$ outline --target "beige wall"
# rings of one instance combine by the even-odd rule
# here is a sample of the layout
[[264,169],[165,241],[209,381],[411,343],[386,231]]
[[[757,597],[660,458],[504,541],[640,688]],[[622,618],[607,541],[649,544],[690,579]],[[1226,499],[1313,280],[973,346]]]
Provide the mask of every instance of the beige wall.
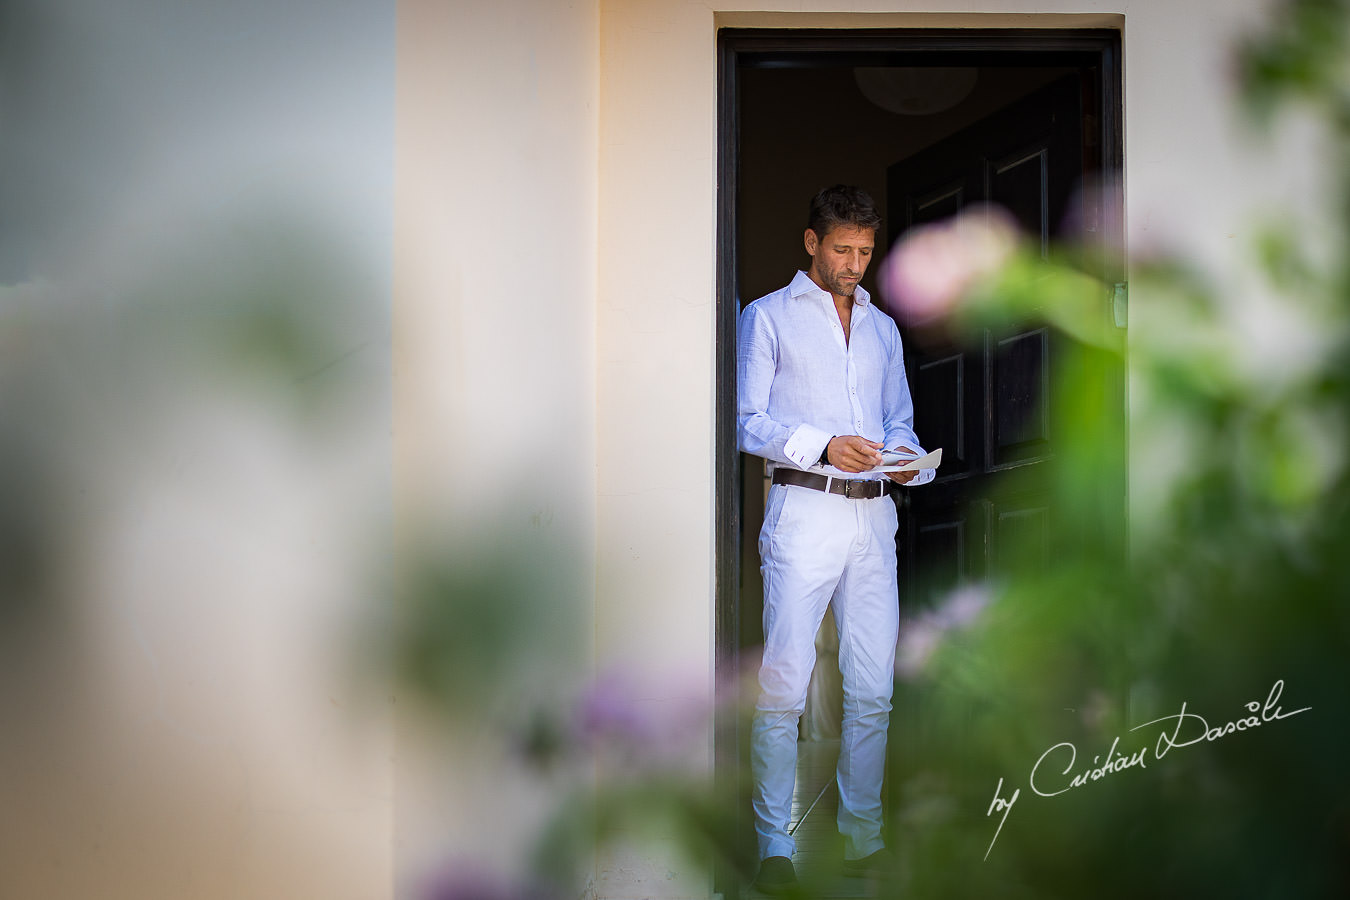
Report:
[[[596,512],[596,229],[599,84],[598,11],[592,6],[555,0],[507,0],[485,3],[409,0],[398,4],[395,255],[395,486],[400,554],[428,548],[511,547],[521,567],[552,556],[565,562],[551,582],[560,603],[583,597],[587,635],[594,584]],[[459,720],[446,727],[443,710],[420,710],[411,696],[400,709],[394,842],[402,897],[437,873],[522,872],[532,838],[555,801],[555,790],[526,768],[500,731]],[[540,698],[550,685],[538,685],[539,694],[521,694],[518,713]]]

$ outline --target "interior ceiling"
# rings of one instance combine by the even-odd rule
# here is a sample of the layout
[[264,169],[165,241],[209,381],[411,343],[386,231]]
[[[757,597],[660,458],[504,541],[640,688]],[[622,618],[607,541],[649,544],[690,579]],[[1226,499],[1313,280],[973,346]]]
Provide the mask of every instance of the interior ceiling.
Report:
[[[976,69],[968,91],[949,105],[903,89],[898,92],[914,108],[933,108],[928,115],[907,115],[889,111],[865,98],[853,66],[743,68],[738,72],[740,143],[738,206],[738,290],[745,301],[782,286],[807,261],[802,250],[802,234],[808,201],[822,187],[837,183],[858,184],[883,204],[886,200],[886,168],[1021,98],[1074,68],[1006,67]],[[889,246],[888,221],[878,236],[879,249]],[[875,271],[869,270],[863,284],[873,291]],[[944,86],[939,78],[930,85],[934,94]],[[909,79],[910,88],[923,80]]]
[[[972,84],[953,105],[934,102],[928,114],[902,114],[885,109],[866,98],[859,85],[858,70],[849,66],[747,69],[740,72],[742,127],[806,127],[825,136],[837,131],[865,135],[868,143],[885,144],[892,164],[1012,103],[1072,69],[1043,67],[1008,67],[929,70],[950,74],[948,78],[925,79],[915,67],[893,67],[894,72],[909,74],[912,91],[899,94],[917,110],[924,105],[924,87],[930,96],[948,89],[958,72],[970,73]],[[863,69],[864,83],[883,74],[875,69]]]

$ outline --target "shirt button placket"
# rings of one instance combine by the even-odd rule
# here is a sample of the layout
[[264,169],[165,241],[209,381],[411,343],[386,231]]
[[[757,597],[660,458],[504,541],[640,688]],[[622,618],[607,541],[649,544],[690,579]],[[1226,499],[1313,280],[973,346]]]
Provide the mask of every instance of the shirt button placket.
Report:
[[850,404],[854,419],[854,432],[861,435],[863,426],[861,411],[858,403],[856,383],[857,375],[852,352],[852,348],[850,348],[847,370],[847,374],[850,396]]

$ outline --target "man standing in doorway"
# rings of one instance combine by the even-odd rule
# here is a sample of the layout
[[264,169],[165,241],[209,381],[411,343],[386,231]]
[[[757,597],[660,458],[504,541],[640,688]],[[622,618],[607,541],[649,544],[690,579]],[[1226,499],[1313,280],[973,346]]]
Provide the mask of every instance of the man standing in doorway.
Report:
[[840,639],[839,665],[844,687],[841,745],[837,771],[839,794],[838,826],[844,838],[844,871],[862,874],[883,862],[881,790],[898,626],[896,547],[897,512],[887,482],[920,484],[932,480],[933,471],[882,474],[869,471],[882,463],[881,449],[902,449],[915,457],[923,453],[912,427],[913,413],[898,328],[858,284],[872,257],[880,218],[869,195],[855,187],[840,185],[823,190],[812,200],[803,242],[812,262],[786,287],[752,302],[742,311],[738,329],[738,438],[740,450],[767,458],[773,477],[759,543],[763,572],[765,642],[751,742],[754,815],[761,865],[756,885],[766,891],[785,890],[797,881],[791,858],[796,846],[787,831],[795,780],[797,731],[815,658],[814,640],[826,609],[832,605]]

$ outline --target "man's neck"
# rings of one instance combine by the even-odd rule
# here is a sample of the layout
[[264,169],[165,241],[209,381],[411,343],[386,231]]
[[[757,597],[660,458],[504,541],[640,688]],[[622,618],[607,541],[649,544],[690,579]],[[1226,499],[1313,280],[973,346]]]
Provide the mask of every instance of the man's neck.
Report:
[[841,315],[849,312],[855,303],[853,295],[841,295],[831,291],[817,279],[815,275],[812,271],[807,271],[807,276],[819,289],[830,294],[837,310]]
[[854,301],[852,296],[840,295],[831,293],[838,319],[843,331],[845,345],[849,343],[851,336],[851,317]]

